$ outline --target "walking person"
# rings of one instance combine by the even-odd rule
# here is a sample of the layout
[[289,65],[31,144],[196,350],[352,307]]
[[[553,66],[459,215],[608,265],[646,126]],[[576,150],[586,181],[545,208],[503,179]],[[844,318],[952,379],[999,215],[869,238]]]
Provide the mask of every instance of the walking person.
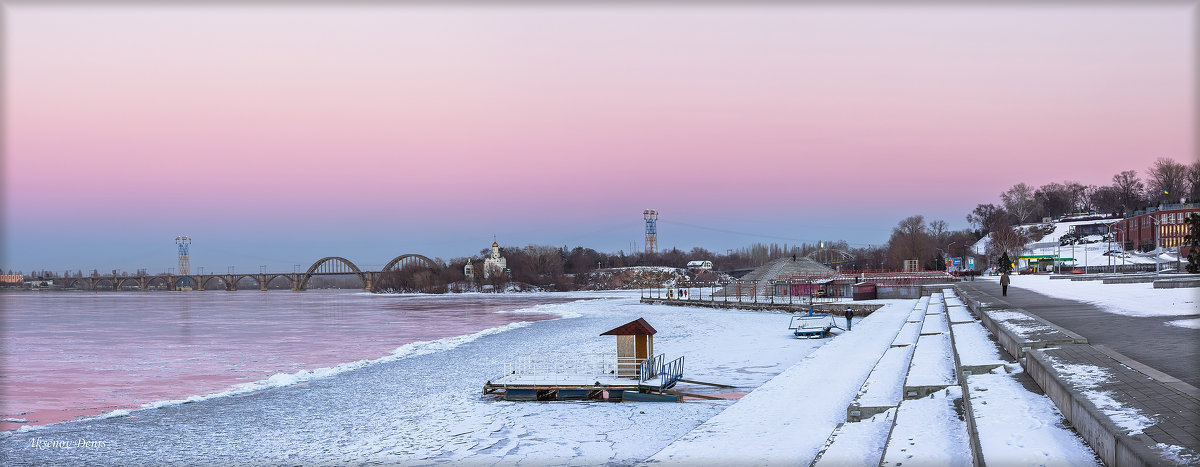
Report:
[[847,331],[850,331],[851,329],[852,324],[852,320],[854,316],[853,312],[851,309],[847,308],[845,312],[845,315],[847,327]]
[[1009,274],[1007,271],[1001,274],[1000,283],[1002,287],[1002,296],[1007,296],[1007,290],[1010,283],[1010,279]]

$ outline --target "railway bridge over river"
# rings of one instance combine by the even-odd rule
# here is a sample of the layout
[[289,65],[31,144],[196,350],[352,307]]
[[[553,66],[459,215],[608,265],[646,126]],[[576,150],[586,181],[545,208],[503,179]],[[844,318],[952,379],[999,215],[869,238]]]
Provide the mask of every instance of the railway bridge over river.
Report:
[[156,290],[238,290],[237,284],[244,279],[248,278],[256,282],[259,290],[266,291],[270,283],[279,279],[287,281],[294,292],[307,290],[310,280],[316,276],[343,276],[354,275],[362,282],[364,290],[372,290],[382,274],[411,267],[420,267],[438,270],[444,266],[421,254],[405,254],[393,258],[379,271],[365,271],[346,258],[334,256],[322,258],[313,263],[306,272],[274,272],[207,274],[174,274],[170,273],[127,275],[95,275],[83,277],[69,277],[61,279],[61,287],[85,290],[112,290],[117,291],[135,287],[143,291]]

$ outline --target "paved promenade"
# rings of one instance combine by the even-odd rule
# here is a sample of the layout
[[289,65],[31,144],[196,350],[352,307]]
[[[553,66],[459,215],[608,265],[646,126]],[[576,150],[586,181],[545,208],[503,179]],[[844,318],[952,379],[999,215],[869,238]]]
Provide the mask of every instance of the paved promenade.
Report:
[[1088,339],[1089,344],[1065,343],[1026,350],[1021,364],[1107,465],[1200,465],[1200,391],[1194,386],[1199,381],[1196,361],[1200,330],[1169,326],[1164,323],[1181,317],[1134,317],[1109,313],[1087,303],[1055,298],[1017,287],[1010,287],[1008,297],[1001,297],[999,284],[995,280],[957,283],[962,291],[970,293],[990,310],[982,313],[1004,314],[1006,308],[1017,308]]
[[1156,317],[1138,317],[1118,315],[1106,312],[1091,304],[1046,296],[1014,285],[1010,286],[1008,296],[1002,298],[997,281],[981,280],[962,282],[958,284],[962,288],[987,295],[993,303],[1006,303],[1013,307],[1022,309],[1087,338],[1090,344],[1106,347],[1195,387],[1200,387],[1200,365],[1196,364],[1200,356],[1200,330],[1166,325],[1165,322],[1184,318],[1180,316]]

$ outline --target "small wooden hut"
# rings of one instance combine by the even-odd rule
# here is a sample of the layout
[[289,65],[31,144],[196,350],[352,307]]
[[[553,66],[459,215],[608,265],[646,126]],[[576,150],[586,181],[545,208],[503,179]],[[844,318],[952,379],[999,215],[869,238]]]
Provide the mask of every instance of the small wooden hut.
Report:
[[617,339],[617,352],[618,376],[625,377],[636,377],[639,365],[642,361],[653,357],[653,335],[657,332],[643,317],[635,320],[603,333],[600,335],[615,335]]

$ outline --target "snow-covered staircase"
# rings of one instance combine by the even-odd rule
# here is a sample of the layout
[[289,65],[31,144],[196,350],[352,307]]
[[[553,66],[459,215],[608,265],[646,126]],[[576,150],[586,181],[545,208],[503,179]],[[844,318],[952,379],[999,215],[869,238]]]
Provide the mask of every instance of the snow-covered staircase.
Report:
[[902,398],[902,384],[930,299],[927,295],[918,300],[903,324],[893,338],[891,345],[877,362],[846,411],[847,422],[839,425],[830,435],[811,465],[871,465],[878,464],[883,453],[884,441],[894,422],[895,409]]
[[896,410],[895,420],[884,451],[881,465],[968,465],[974,461],[971,433],[963,404],[962,391],[959,383],[954,346],[946,310],[945,292],[931,294],[930,301],[904,382],[903,399]]
[[854,401],[847,409],[847,422],[857,422],[889,409],[897,407],[903,396],[903,380],[911,361],[913,351],[929,302],[929,297],[923,297],[915,306],[907,321],[897,334],[890,347],[879,360],[865,383],[860,389]]
[[1067,423],[1050,399],[1044,395],[1031,392],[1016,378],[1022,367],[1004,361],[1000,346],[989,337],[986,328],[972,317],[953,289],[944,289],[945,300],[960,381],[958,392],[963,395],[962,405],[969,432],[976,465],[990,464],[995,465],[1099,465],[1098,458],[1077,434],[1065,427]]
[[1048,397],[1027,391],[1009,371],[1019,371],[1019,366],[1006,364],[996,343],[988,337],[986,329],[968,313],[953,288],[921,298],[847,410],[847,421],[836,428],[811,465],[983,465],[985,461],[997,465],[1043,465],[1067,458],[1070,465],[1095,464],[1094,458],[1078,436],[1065,427]]
[[1067,425],[1048,397],[1030,391],[1011,373],[1021,371],[1019,366],[1003,360],[999,345],[989,337],[987,330],[967,312],[954,290],[948,288],[919,300],[846,409],[846,421],[836,426],[810,464],[815,465],[975,465],[1097,465],[1097,457]]

